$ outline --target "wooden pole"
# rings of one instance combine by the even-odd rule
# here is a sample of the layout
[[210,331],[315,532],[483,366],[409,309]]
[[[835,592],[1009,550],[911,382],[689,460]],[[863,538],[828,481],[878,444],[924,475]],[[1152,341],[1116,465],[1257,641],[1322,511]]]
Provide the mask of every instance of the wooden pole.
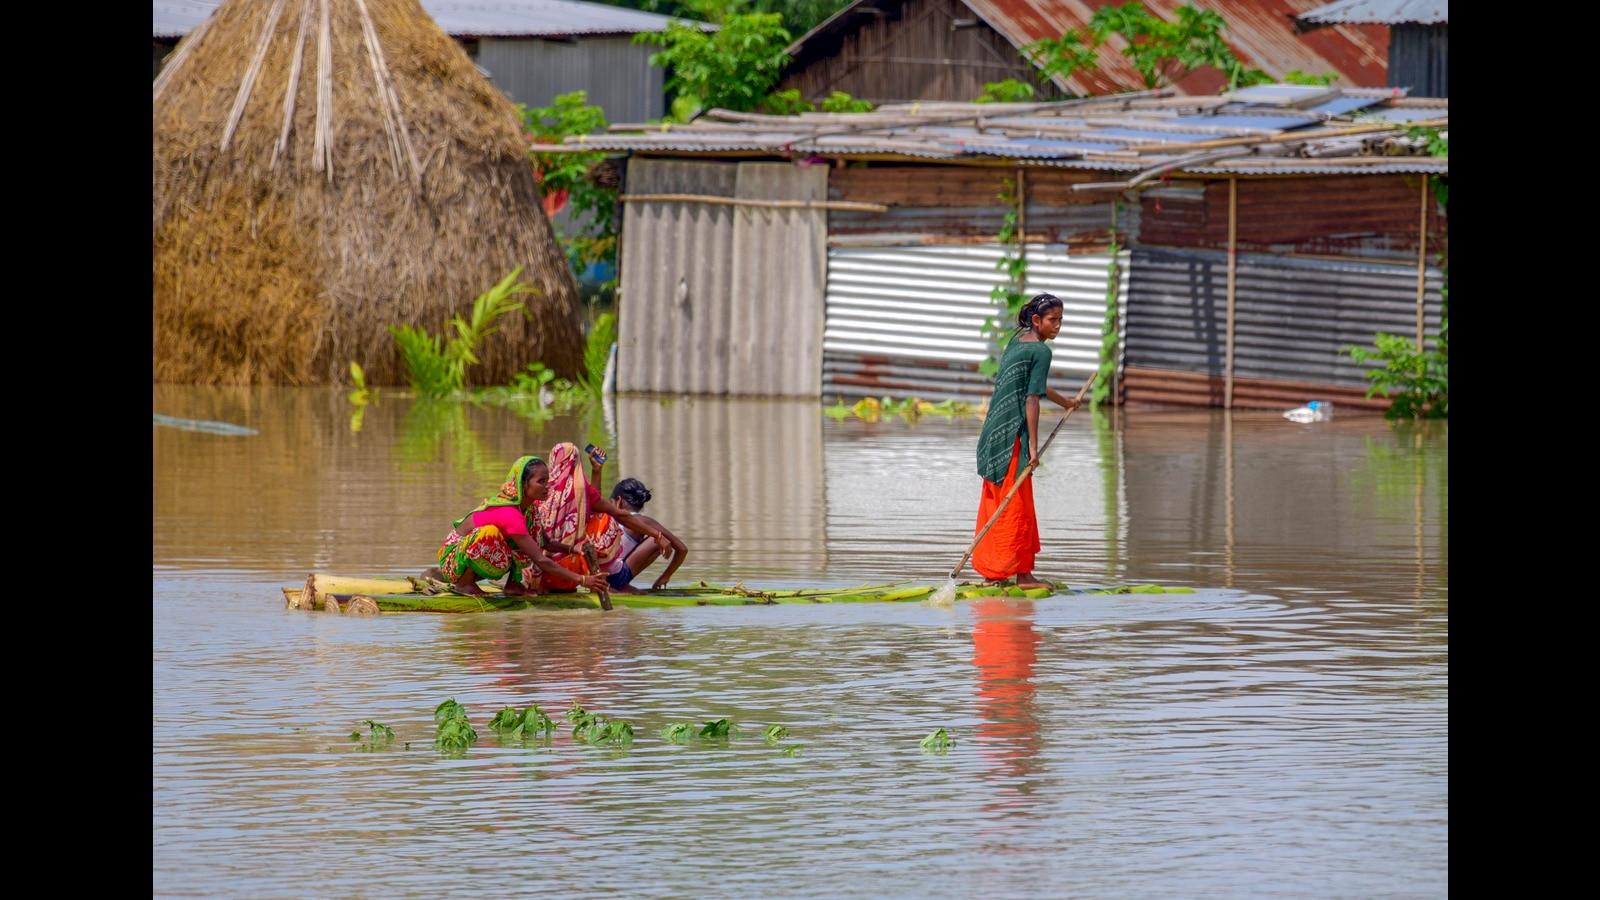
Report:
[[1231,409],[1233,405],[1234,380],[1235,301],[1237,248],[1236,243],[1237,198],[1237,178],[1229,177],[1229,189],[1226,312],[1225,363],[1225,386],[1224,409]]
[[1420,223],[1416,310],[1417,322],[1417,347],[1419,352],[1423,349],[1424,333],[1425,285],[1427,234],[1427,219],[1429,196],[1429,178],[1425,174],[1422,178],[1421,203],[1421,218]]

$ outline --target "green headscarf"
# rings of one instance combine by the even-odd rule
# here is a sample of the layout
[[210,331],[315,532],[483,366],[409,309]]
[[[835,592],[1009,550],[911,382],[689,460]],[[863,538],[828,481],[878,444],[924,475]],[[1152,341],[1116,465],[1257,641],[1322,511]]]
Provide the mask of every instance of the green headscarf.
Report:
[[[513,465],[508,473],[506,481],[495,496],[487,499],[467,515],[495,506],[520,506],[522,499],[522,489],[525,479],[526,469],[533,464],[545,464],[543,460],[537,456],[527,455],[519,458]],[[454,521],[454,527],[459,528],[466,517]]]

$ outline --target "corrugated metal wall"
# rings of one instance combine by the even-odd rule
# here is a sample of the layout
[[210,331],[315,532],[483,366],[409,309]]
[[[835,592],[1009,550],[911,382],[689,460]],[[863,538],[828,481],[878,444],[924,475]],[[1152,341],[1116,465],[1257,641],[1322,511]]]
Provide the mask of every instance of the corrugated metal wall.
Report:
[[535,39],[507,39],[481,38],[475,63],[490,73],[494,84],[516,101],[531,107],[549,106],[555,96],[586,89],[588,105],[602,107],[609,123],[636,123],[661,118],[665,109],[663,69],[649,65],[648,58],[657,48],[652,45],[634,45],[628,36],[609,37],[580,37],[570,43]]
[[1448,24],[1397,23],[1391,26],[1388,62],[1387,85],[1410,88],[1409,96],[1448,98]]
[[[1302,387],[1329,386],[1363,390],[1368,383],[1364,373],[1375,364],[1358,365],[1338,351],[1350,343],[1368,348],[1379,331],[1416,338],[1417,267],[1243,254],[1238,257],[1235,293],[1234,379],[1290,382]],[[1197,376],[1212,380],[1225,377],[1227,310],[1227,262],[1225,253],[1139,248],[1132,253],[1125,359],[1127,369],[1171,371],[1175,376],[1169,386],[1129,376],[1126,401],[1183,402],[1174,395],[1199,391],[1194,402],[1213,403],[1215,391],[1199,390]],[[1434,267],[1425,272],[1424,331],[1436,336],[1440,322],[1442,273]]]
[[[1239,179],[1237,191],[1236,244],[1239,252],[1350,257],[1414,264],[1421,240],[1423,176],[1394,175],[1351,175]],[[1142,194],[1137,245],[1225,250],[1229,247],[1229,186],[1226,179],[1203,182],[1176,182]],[[1447,227],[1446,211],[1431,199],[1427,206],[1429,254],[1442,247]]]
[[[621,243],[621,294],[619,302],[618,391],[629,392],[795,396],[819,396],[827,213],[820,209],[781,209],[711,203],[646,201],[626,203]],[[823,200],[826,193],[826,168],[779,163],[711,163],[634,159],[628,163],[628,194],[682,194],[764,200]]]
[[[832,246],[993,243],[1009,209],[1000,201],[1009,179],[1014,186],[1018,169],[910,165],[834,169],[829,176],[829,199],[887,205],[885,212],[836,210],[829,216],[829,241]],[[1030,243],[1065,244],[1077,253],[1106,249],[1115,221],[1120,245],[1129,246],[1138,232],[1139,207],[1104,197],[1104,193],[1073,192],[1072,184],[1095,181],[1099,173],[1030,168],[1021,172],[1027,199],[1024,222]]]
[[[976,369],[992,350],[981,330],[983,321],[996,313],[989,292],[1004,278],[996,267],[1005,253],[1001,244],[966,246],[833,247],[829,249],[824,339],[823,389],[824,397],[915,396],[930,400],[987,398],[993,384]],[[1063,330],[1053,343],[1053,371],[1060,379],[1059,389],[1075,389],[1098,366],[1110,258],[1108,254],[1067,255],[1062,245],[1028,247],[1028,293],[1050,292],[1064,300]],[[1123,251],[1118,305],[1126,306],[1128,253]]]

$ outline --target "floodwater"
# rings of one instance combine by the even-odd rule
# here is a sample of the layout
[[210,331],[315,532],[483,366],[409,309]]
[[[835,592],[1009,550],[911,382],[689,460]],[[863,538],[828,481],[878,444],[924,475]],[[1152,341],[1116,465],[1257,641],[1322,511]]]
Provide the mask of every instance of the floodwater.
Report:
[[[316,572],[405,576],[427,565],[450,523],[498,487],[514,458],[568,440],[611,449],[606,480],[637,476],[655,492],[648,509],[691,548],[676,578],[777,587],[942,580],[972,540],[978,499],[974,419],[832,420],[818,402],[619,397],[586,415],[529,418],[498,408],[422,403],[385,393],[362,409],[337,390],[154,386],[153,413],[246,426],[253,436],[153,426],[152,879],[154,897],[396,897],[540,895],[658,897],[1440,897],[1448,895],[1448,432],[1444,423],[1399,428],[1367,414],[1302,426],[1271,412],[1139,408],[1070,417],[1035,475],[1043,547],[1036,573],[1074,588],[1159,584],[1194,593],[1073,594],[1045,599],[664,609],[359,616],[286,610],[281,590]],[[561,716],[574,702],[635,728],[630,749],[583,744]],[[510,743],[487,727],[496,711],[535,704],[557,720],[554,736]],[[434,708],[451,698],[465,706],[480,740],[461,755],[434,749]],[[743,731],[736,739],[668,742],[661,729],[728,718]],[[941,727],[956,743],[940,754],[920,742]],[[762,739],[769,724],[789,729],[776,744]]]

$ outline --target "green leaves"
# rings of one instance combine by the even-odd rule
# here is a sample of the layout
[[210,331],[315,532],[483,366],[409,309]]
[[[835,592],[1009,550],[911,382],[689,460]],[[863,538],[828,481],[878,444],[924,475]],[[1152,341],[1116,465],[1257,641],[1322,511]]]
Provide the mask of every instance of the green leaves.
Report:
[[701,739],[736,739],[742,736],[742,731],[727,718],[723,718],[706,722],[697,734]]
[[489,727],[499,733],[502,738],[510,740],[520,740],[530,736],[537,737],[542,733],[547,740],[554,732],[554,722],[535,704],[523,710],[519,710],[512,707],[505,707],[490,720]]
[[1206,64],[1215,67],[1227,77],[1230,89],[1274,80],[1260,69],[1246,68],[1222,37],[1228,25],[1218,13],[1189,4],[1176,8],[1177,21],[1168,22],[1151,14],[1138,0],[1133,0],[1120,6],[1102,6],[1091,15],[1086,32],[1068,30],[1058,39],[1042,39],[1022,46],[1018,51],[1037,67],[1040,81],[1056,77],[1066,80],[1078,71],[1098,69],[1098,52],[1113,35],[1123,39],[1127,46],[1121,51],[1140,75],[1147,90],[1171,84]]
[[1090,396],[1091,404],[1096,405],[1110,397],[1117,361],[1117,351],[1120,340],[1119,328],[1120,266],[1114,211],[1108,251],[1110,256],[1107,268],[1107,280],[1104,316],[1102,326],[1102,339],[1099,356],[1098,374]]
[[1405,337],[1380,332],[1374,336],[1375,349],[1371,350],[1354,345],[1347,345],[1340,350],[1358,364],[1377,359],[1384,363],[1382,368],[1369,370],[1365,375],[1372,383],[1365,395],[1370,398],[1380,393],[1388,399],[1393,394],[1391,405],[1384,413],[1387,419],[1428,419],[1448,417],[1448,360],[1446,339],[1442,337],[1434,342],[1437,349],[1420,350],[1415,342]]
[[944,753],[956,743],[948,734],[945,728],[939,728],[920,741],[921,748],[926,752]]
[[435,336],[411,325],[390,326],[388,330],[395,337],[407,374],[409,384],[418,395],[427,399],[440,399],[465,389],[466,367],[481,362],[476,355],[476,346],[486,337],[499,329],[498,320],[510,313],[519,311],[528,316],[527,310],[514,296],[525,293],[538,293],[538,289],[517,281],[524,268],[519,265],[496,285],[475,299],[469,319],[464,319],[458,314],[447,324],[456,334],[446,343],[442,336]]
[[[999,103],[1026,102],[1035,96],[1034,88],[1030,85],[1010,78],[999,82],[984,83],[985,92],[973,101],[979,103],[1001,102]],[[1023,48],[1025,55],[1029,48],[1035,46],[1031,44]],[[1041,80],[1048,76],[1041,73]]]
[[632,42],[655,44],[665,48],[650,57],[650,63],[665,68],[670,74],[665,83],[666,89],[684,97],[692,97],[700,109],[721,108],[737,111],[750,111],[766,100],[790,57],[782,51],[793,41],[780,13],[725,16],[720,29],[708,34],[697,25],[669,22],[666,31],[635,34]]
[[437,730],[434,745],[439,750],[448,754],[463,754],[478,738],[476,731],[472,728],[464,707],[452,698],[441,703],[436,709],[434,714]]

